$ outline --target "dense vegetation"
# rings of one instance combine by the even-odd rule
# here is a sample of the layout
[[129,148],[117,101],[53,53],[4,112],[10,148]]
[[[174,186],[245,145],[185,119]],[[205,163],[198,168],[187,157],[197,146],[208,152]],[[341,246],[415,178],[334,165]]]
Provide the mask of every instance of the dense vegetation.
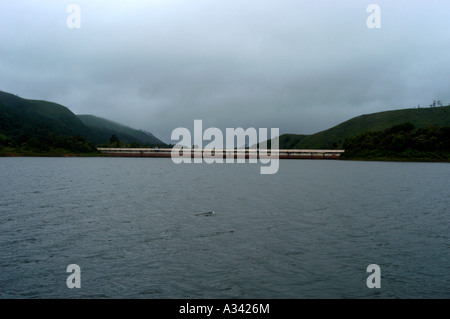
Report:
[[289,149],[342,149],[345,139],[369,131],[381,131],[408,121],[413,124],[418,128],[425,128],[432,125],[440,127],[450,127],[450,106],[442,106],[442,103],[433,101],[433,104],[426,108],[416,108],[388,111],[358,116],[327,130],[310,135],[284,134],[280,136],[280,148]]
[[0,155],[26,155],[30,156],[41,155],[55,155],[53,156],[80,154],[93,154],[98,153],[96,146],[92,143],[87,141],[81,136],[76,136],[72,137],[68,136],[56,135],[49,133],[44,136],[21,134],[14,139],[9,138],[4,135],[0,135]]
[[391,160],[446,161],[450,162],[450,126],[444,127],[431,126],[424,128],[418,128],[412,123],[407,122],[381,131],[371,131],[360,134],[354,137],[347,138],[344,142],[345,153],[340,157],[343,159],[385,160]]

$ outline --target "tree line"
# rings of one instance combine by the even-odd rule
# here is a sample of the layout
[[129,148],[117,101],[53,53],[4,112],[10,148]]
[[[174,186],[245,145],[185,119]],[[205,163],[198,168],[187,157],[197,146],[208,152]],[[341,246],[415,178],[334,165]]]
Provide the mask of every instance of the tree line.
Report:
[[96,147],[114,147],[131,148],[152,147],[169,148],[174,145],[160,144],[151,145],[134,142],[127,143],[120,140],[114,133],[107,143],[97,145],[80,136],[72,136],[56,135],[50,132],[46,132],[45,134],[38,134],[34,135],[23,133],[18,134],[20,135],[6,137],[6,135],[0,134],[0,154],[21,154],[32,155],[63,154],[92,154],[99,153]]
[[12,137],[7,137],[4,135],[0,135],[0,151],[18,153],[41,154],[51,153],[58,154],[66,154],[70,153],[79,154],[84,154],[97,153],[97,147],[92,143],[80,136],[69,136],[57,135],[50,133],[43,135],[36,135],[22,134]]

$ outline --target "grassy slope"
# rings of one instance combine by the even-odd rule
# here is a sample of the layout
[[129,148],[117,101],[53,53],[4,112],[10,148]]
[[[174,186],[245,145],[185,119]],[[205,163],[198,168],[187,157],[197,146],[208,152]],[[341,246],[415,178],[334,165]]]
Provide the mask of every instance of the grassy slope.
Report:
[[342,144],[345,138],[357,135],[367,131],[380,131],[405,122],[412,122],[416,127],[439,126],[450,126],[450,105],[444,107],[428,108],[395,110],[363,115],[353,118],[325,131],[310,135],[283,134],[280,138],[280,148],[309,149],[307,148],[316,149],[342,148]]

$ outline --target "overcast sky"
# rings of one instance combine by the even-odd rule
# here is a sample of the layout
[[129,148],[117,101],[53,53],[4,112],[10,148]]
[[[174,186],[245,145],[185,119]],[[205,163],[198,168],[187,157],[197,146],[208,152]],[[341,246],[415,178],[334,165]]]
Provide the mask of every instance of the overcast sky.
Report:
[[[107,118],[135,128],[149,131],[164,141],[169,143],[172,130],[178,127],[193,128],[193,119],[202,119],[204,127],[280,128],[280,133],[310,134],[326,129],[358,115],[393,109],[429,106],[435,98],[450,104],[450,0],[339,1],[335,0],[204,0],[86,1],[0,0],[0,89],[27,98],[48,100],[65,105],[76,114],[91,114]],[[367,18],[372,14],[366,11],[369,4],[379,4],[381,28],[367,28]],[[80,7],[80,28],[69,28],[66,23],[71,14],[66,9],[72,3]]]

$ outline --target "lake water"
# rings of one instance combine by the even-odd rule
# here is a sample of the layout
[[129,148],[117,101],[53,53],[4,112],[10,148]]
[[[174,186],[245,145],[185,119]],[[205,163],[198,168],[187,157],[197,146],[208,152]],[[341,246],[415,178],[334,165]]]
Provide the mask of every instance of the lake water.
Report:
[[[0,298],[393,298],[450,298],[450,163],[411,163],[302,160],[281,160],[278,174],[259,175],[260,164],[175,164],[169,159],[145,158],[0,158]],[[78,264],[81,270],[81,288],[69,289],[66,284],[68,264]],[[381,272],[381,288],[368,289],[366,280],[371,274],[366,271],[369,264],[378,264]]]

